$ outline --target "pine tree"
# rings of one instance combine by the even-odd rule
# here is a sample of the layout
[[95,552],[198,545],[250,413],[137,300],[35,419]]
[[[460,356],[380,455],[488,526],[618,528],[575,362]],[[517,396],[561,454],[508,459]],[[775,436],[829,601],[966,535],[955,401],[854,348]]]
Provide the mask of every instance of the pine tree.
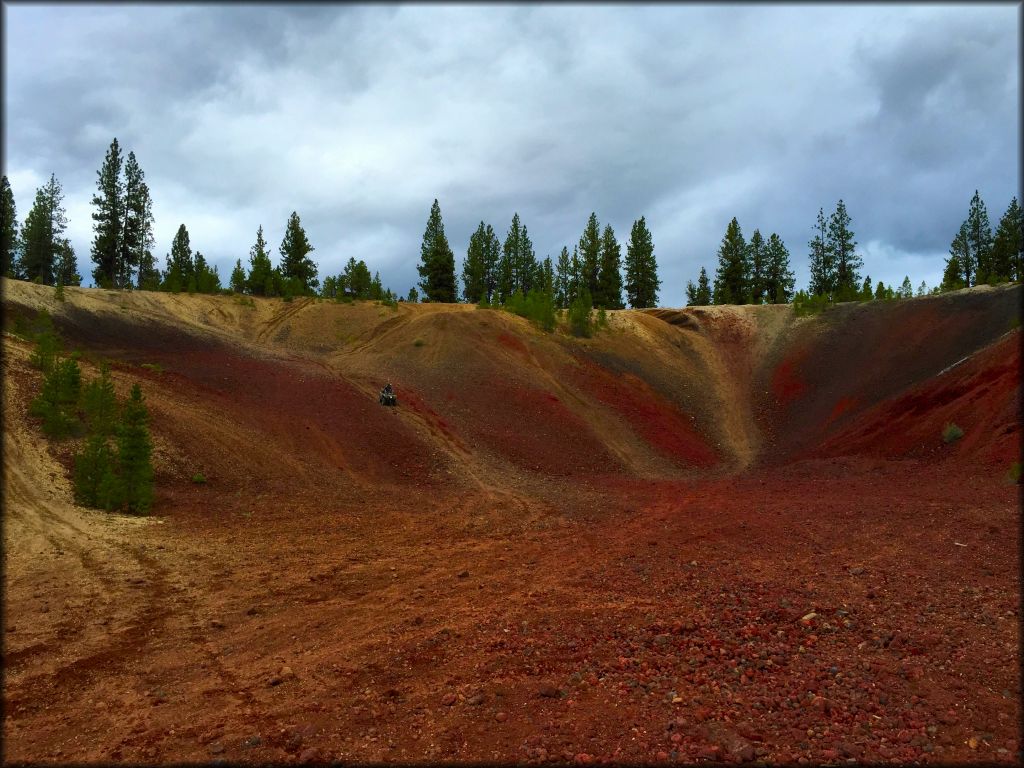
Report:
[[410,303],[419,303],[419,294],[415,286],[411,287],[407,296],[406,301]]
[[82,451],[75,456],[73,482],[76,502],[87,507],[112,510],[120,504],[120,484],[115,474],[115,458],[105,434],[93,434],[87,440]]
[[766,250],[766,266],[764,274],[764,297],[767,302],[773,304],[785,304],[790,302],[794,296],[795,276],[790,266],[789,253],[780,237],[776,233],[772,233],[769,238]]
[[840,198],[836,210],[830,218],[828,226],[828,248],[834,260],[835,270],[835,280],[833,292],[833,300],[848,301],[858,293],[860,277],[859,269],[863,267],[863,260],[856,252],[856,243],[853,232],[849,228],[851,221],[844,203]]
[[913,297],[913,287],[908,275],[905,277],[898,292],[898,297],[904,299]]
[[375,272],[374,276],[370,284],[369,293],[369,297],[371,300],[378,301],[384,298],[385,293],[382,284],[379,274],[379,272]]
[[26,279],[40,282],[47,285],[54,285],[59,251],[67,223],[63,200],[62,186],[52,174],[47,184],[37,190],[35,201],[21,230],[21,271]]
[[372,278],[367,266],[363,260],[357,261],[350,256],[338,285],[343,288],[353,299],[370,299],[372,291]]
[[729,224],[719,249],[713,297],[715,304],[744,304],[748,295],[749,275],[750,270],[747,258],[747,249],[740,226],[735,216]]
[[216,266],[211,268],[201,253],[196,250],[194,262],[196,291],[200,293],[211,294],[219,292],[221,287],[219,274]]
[[421,246],[421,258],[417,268],[421,278],[420,285],[423,291],[425,301],[454,303],[456,299],[456,287],[454,261],[454,256],[445,235],[440,206],[436,198],[432,205]]
[[63,238],[57,243],[56,252],[56,259],[54,280],[56,286],[79,286],[81,282],[81,277],[77,270],[77,259],[72,245],[69,239]]
[[505,239],[497,268],[497,290],[500,302],[504,303],[514,294],[519,293],[525,297],[541,278],[540,269],[526,226],[522,224],[519,215],[515,213]]
[[747,246],[747,259],[750,271],[748,302],[759,306],[764,303],[765,295],[767,264],[767,248],[759,229],[755,229]]
[[555,279],[553,262],[548,254],[540,266],[540,272],[541,278],[539,288],[543,293],[550,296],[553,302],[555,293],[554,281]]
[[120,147],[115,136],[107,152],[103,165],[97,173],[98,194],[93,197],[92,203],[96,208],[92,215],[95,235],[92,250],[92,260],[96,265],[93,270],[94,283],[101,287],[113,287],[118,286],[123,224],[124,188],[121,176],[123,162]]
[[810,253],[809,261],[810,277],[809,291],[811,295],[825,295],[831,298],[836,286],[836,278],[835,257],[831,247],[826,221],[823,212],[820,208],[814,230],[815,234],[809,243]]
[[965,220],[951,243],[942,282],[941,289],[947,291],[957,290],[972,285],[971,278],[974,273],[975,262],[972,255],[968,237],[968,224]]
[[0,182],[0,275],[15,278],[20,276],[20,261],[18,257],[18,248],[19,240],[16,209],[13,191],[5,174]]
[[276,295],[274,280],[274,269],[271,262],[267,244],[264,238],[262,226],[259,226],[256,241],[250,250],[250,269],[246,281],[246,287],[250,294],[261,296],[269,296]]
[[319,283],[317,276],[317,266],[307,255],[315,249],[308,240],[297,213],[293,211],[287,223],[285,236],[279,249],[281,257],[279,268],[284,278],[295,280],[302,286],[302,293],[310,293]]
[[993,242],[990,271],[996,280],[1021,280],[1021,265],[1024,236],[1024,213],[1014,196],[1000,221]]
[[486,256],[485,252],[486,226],[482,220],[470,238],[466,257],[463,263],[462,277],[463,283],[463,296],[469,303],[478,303],[482,297],[487,295],[487,279],[485,262]]
[[137,269],[137,287],[143,290],[157,290],[159,285],[159,276],[152,250],[155,240],[153,230],[154,220],[152,210],[152,200],[148,186],[142,179],[142,173],[140,169],[140,182],[137,189],[127,201],[133,213],[137,235],[134,245],[135,250],[131,262]]
[[993,238],[987,210],[976,189],[971,201],[967,223],[967,243],[973,258],[976,271],[976,284],[981,284],[989,281],[990,277]]
[[602,234],[598,280],[598,292],[594,297],[595,306],[606,309],[623,309],[622,293],[621,258],[621,248],[610,225],[606,225]]
[[123,495],[123,502],[132,513],[144,513],[151,507],[153,494],[153,471],[151,463],[152,446],[148,429],[148,413],[139,384],[134,383],[130,397],[123,407],[121,423],[118,433],[118,463],[120,471],[120,485]]
[[870,301],[873,297],[871,277],[868,274],[863,281],[859,298],[862,301]]
[[580,264],[580,287],[586,287],[593,299],[599,294],[598,281],[601,246],[601,234],[596,214],[592,212],[579,242],[578,248]]
[[188,232],[184,224],[181,224],[172,242],[171,250],[166,259],[167,266],[161,286],[162,290],[170,292],[180,292],[184,290],[195,290],[195,271],[192,251]]
[[498,279],[498,267],[502,252],[502,245],[491,225],[487,224],[484,232],[482,246],[482,253],[485,293],[488,303],[492,300],[497,289]]
[[685,288],[686,306],[693,306],[697,305],[697,288],[692,280],[688,280]]
[[698,304],[702,306],[707,306],[712,304],[713,297],[712,288],[709,277],[704,267],[702,267],[699,274],[697,286],[696,297]]
[[916,296],[920,297],[923,296],[928,295],[929,290],[927,285],[925,281],[922,281],[917,290]]
[[236,264],[232,271],[230,278],[230,286],[232,291],[236,293],[244,293],[246,288],[246,274],[241,264],[241,260],[237,258]]
[[572,293],[572,267],[567,247],[563,246],[555,266],[554,293],[556,306],[560,309],[564,309],[568,307],[574,297]]
[[636,308],[655,307],[658,300],[658,292],[661,282],[658,276],[652,236],[646,225],[645,217],[641,217],[633,223],[627,250],[625,269],[626,274],[625,289],[630,307]]
[[90,434],[107,436],[116,433],[118,417],[117,399],[108,364],[101,363],[100,375],[84,386],[81,394],[82,408]]

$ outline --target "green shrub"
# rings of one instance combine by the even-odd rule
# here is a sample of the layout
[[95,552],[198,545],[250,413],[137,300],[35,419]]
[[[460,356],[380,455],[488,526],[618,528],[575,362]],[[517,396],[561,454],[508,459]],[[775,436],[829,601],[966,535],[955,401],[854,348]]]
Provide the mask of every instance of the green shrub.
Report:
[[159,374],[163,372],[163,368],[160,364],[150,363],[144,363],[139,366],[152,372]]
[[1021,461],[1012,462],[1007,474],[1007,478],[1011,483],[1020,484],[1021,476]]
[[598,311],[597,316],[597,320],[596,324],[598,328],[607,328],[608,324],[607,315],[605,308],[601,307]]
[[196,473],[192,478],[192,482],[195,484],[206,484],[206,479],[204,475],[200,473]]
[[54,297],[57,301],[61,302],[65,302],[64,286],[59,283],[55,286]]
[[424,346],[425,343],[423,339],[418,338],[414,340],[413,345],[415,347],[420,347]]
[[942,435],[943,441],[948,444],[954,442],[962,437],[964,434],[963,430],[957,425],[955,423],[949,422],[943,426]]
[[584,287],[569,307],[568,316],[571,333],[578,337],[590,337],[592,333],[591,311],[592,307],[592,298],[588,289]]

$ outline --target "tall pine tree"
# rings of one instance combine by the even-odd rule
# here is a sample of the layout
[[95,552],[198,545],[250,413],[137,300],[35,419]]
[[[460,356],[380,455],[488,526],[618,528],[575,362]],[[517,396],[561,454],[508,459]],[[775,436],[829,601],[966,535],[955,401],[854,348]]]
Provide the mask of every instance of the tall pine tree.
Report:
[[578,245],[578,251],[580,263],[580,288],[586,287],[594,301],[599,291],[598,282],[601,247],[601,233],[595,211],[592,211]]
[[810,279],[809,292],[813,295],[825,295],[831,297],[835,290],[836,280],[835,258],[831,248],[827,225],[823,209],[819,209],[814,231],[814,236],[809,243],[810,253],[809,259]]
[[957,290],[972,285],[972,276],[976,275],[975,268],[976,264],[970,247],[967,221],[964,221],[951,243],[941,286],[941,291],[948,291]]
[[180,224],[172,243],[171,250],[166,259],[167,266],[161,285],[161,290],[175,293],[190,289],[195,291],[195,274],[193,256],[190,244],[189,234],[184,224]]
[[96,285],[109,288],[119,285],[119,259],[121,255],[122,233],[123,229],[124,187],[121,177],[123,162],[120,146],[115,136],[106,154],[103,165],[97,173],[97,184],[98,192],[91,201],[96,208],[92,215],[95,235],[92,248],[92,260],[96,265],[93,270],[93,278]]
[[747,246],[748,250],[747,258],[750,270],[749,285],[749,302],[756,305],[763,304],[765,300],[767,248],[759,229],[755,229]]
[[993,244],[993,237],[986,207],[977,190],[971,200],[967,222],[967,242],[976,270],[976,277],[975,284],[981,284],[989,281],[991,268],[991,255]]
[[18,255],[18,247],[19,241],[16,208],[12,189],[5,174],[0,182],[0,275],[15,278],[20,277],[20,265]]
[[859,270],[863,265],[863,260],[856,252],[856,243],[853,232],[849,229],[851,218],[848,214],[844,202],[840,198],[836,210],[830,218],[828,226],[828,246],[834,260],[835,269],[834,300],[851,301],[859,294],[860,284],[860,275]]
[[271,296],[276,295],[275,274],[271,261],[267,243],[264,236],[261,224],[258,228],[256,241],[250,250],[250,269],[246,281],[247,289],[250,294],[260,296]]
[[563,246],[556,263],[555,268],[554,293],[556,306],[560,309],[567,308],[575,297],[572,293],[572,267],[567,247]]
[[307,255],[315,249],[310,243],[302,226],[298,214],[294,211],[287,222],[285,235],[279,250],[281,257],[279,268],[282,275],[286,280],[290,280],[299,286],[302,294],[311,294],[319,283],[317,266]]
[[720,246],[718,254],[718,266],[715,277],[713,298],[715,304],[744,304],[748,294],[749,266],[747,258],[747,249],[740,226],[735,216],[729,224]]
[[995,235],[992,250],[990,272],[997,281],[1006,280],[1021,281],[1021,274],[1024,233],[1024,214],[1015,196],[1000,221]]
[[658,292],[661,282],[658,276],[652,236],[646,224],[645,218],[641,217],[633,223],[627,249],[625,268],[626,277],[625,288],[630,308],[643,308],[656,306],[658,299]]
[[622,298],[621,249],[611,225],[606,225],[602,234],[598,280],[598,293],[594,298],[595,306],[599,308],[612,309],[620,309],[624,306]]
[[486,251],[486,225],[482,220],[478,227],[470,237],[468,248],[462,271],[463,293],[465,300],[471,303],[478,303],[482,298],[487,296]]
[[781,239],[776,233],[772,233],[769,238],[766,251],[766,263],[764,285],[764,294],[767,302],[773,304],[781,304],[788,303],[793,299],[795,283],[795,275],[790,266],[789,253]]
[[417,269],[421,278],[419,286],[423,289],[423,301],[455,303],[456,299],[456,289],[454,255],[446,238],[439,204],[436,198],[430,211],[421,246],[421,257]]
[[51,174],[50,180],[37,190],[35,201],[22,228],[20,254],[21,272],[26,279],[49,285],[54,285],[63,238],[62,235],[68,225],[63,202],[63,190],[55,175]]
[[125,173],[123,206],[119,253],[116,269],[116,283],[119,288],[131,288],[134,274],[137,270],[142,273],[140,283],[149,275],[152,259],[151,248],[154,241],[152,229],[153,225],[152,206],[148,187],[144,180],[144,174],[136,159],[134,152],[130,152],[123,168]]

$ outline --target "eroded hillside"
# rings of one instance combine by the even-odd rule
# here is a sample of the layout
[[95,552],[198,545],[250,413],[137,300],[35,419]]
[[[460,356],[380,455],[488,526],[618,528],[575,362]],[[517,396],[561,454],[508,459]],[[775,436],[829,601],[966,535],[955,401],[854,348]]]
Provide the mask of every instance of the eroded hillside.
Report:
[[[1008,471],[1020,458],[1020,285],[869,305],[843,305],[816,317],[796,318],[789,307],[718,307],[610,312],[608,326],[589,339],[540,332],[512,314],[467,307],[196,296],[67,288],[61,303],[49,288],[4,280],[5,330],[45,308],[89,379],[107,359],[120,394],[141,381],[155,443],[156,499],[152,516],[140,519],[76,507],[68,482],[75,442],[46,443],[26,407],[41,383],[25,339],[4,334],[5,758],[33,762],[331,761],[794,761],[1013,762],[1019,759],[1019,509]],[[386,380],[399,392],[398,409],[378,406],[376,393]],[[941,429],[950,421],[964,428],[963,439],[944,444]]]

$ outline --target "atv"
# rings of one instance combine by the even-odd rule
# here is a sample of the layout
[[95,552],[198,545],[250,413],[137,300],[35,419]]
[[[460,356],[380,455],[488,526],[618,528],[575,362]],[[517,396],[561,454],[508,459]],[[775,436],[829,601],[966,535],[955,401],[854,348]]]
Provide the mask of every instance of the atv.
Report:
[[379,401],[382,406],[397,406],[397,397],[393,391],[382,390],[379,396]]

